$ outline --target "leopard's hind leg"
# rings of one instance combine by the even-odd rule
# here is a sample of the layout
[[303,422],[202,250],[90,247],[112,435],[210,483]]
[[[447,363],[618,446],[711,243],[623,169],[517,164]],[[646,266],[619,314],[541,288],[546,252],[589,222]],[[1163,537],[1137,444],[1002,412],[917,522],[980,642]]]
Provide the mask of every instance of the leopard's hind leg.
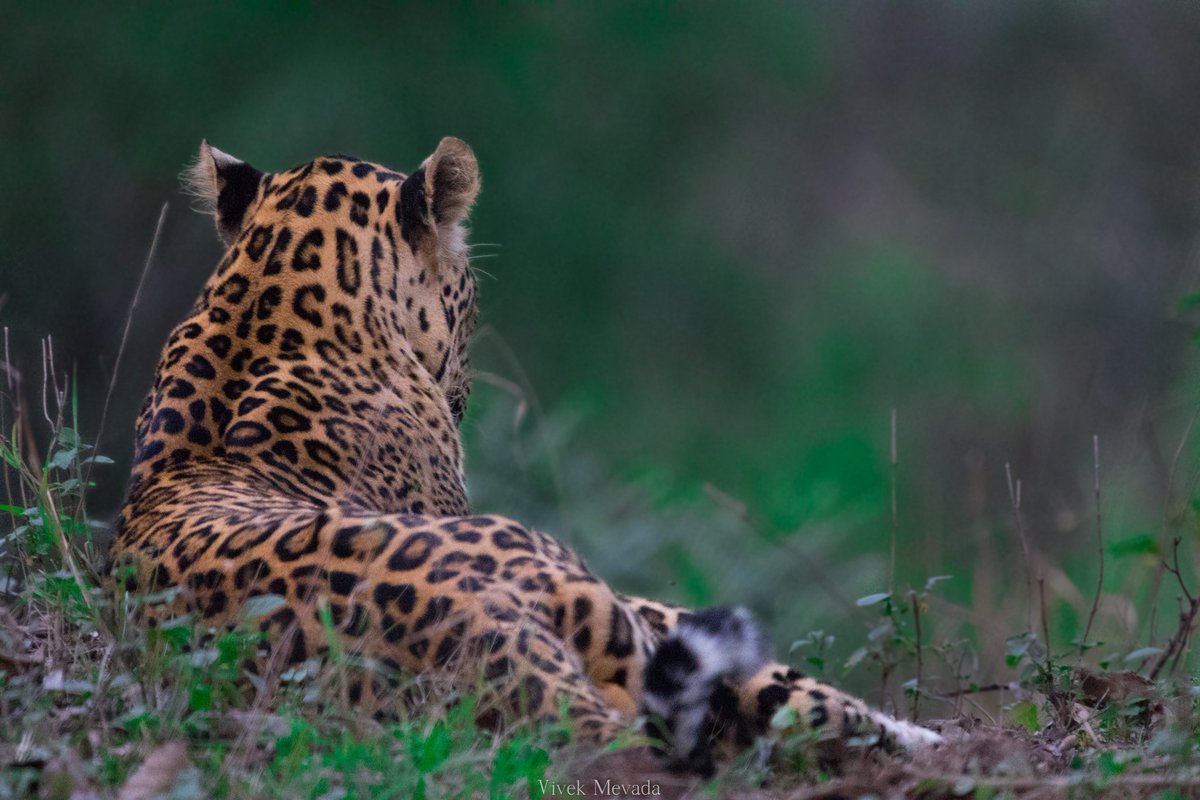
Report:
[[487,654],[482,665],[482,674],[487,688],[507,716],[553,724],[566,715],[575,741],[595,745],[608,743],[627,727],[629,721],[607,702],[602,692],[585,674],[578,654],[552,630],[520,622],[493,628],[478,638],[486,642]]

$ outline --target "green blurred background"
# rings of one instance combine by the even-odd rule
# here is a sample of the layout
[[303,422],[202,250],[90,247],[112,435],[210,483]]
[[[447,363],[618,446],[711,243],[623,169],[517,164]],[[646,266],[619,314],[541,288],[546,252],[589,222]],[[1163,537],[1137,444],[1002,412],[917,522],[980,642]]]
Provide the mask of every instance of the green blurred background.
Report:
[[131,447],[131,424],[163,341],[220,255],[214,232],[177,192],[176,175],[204,138],[268,171],[344,151],[411,171],[446,133],[467,139],[478,155],[485,183],[474,217],[475,266],[482,271],[482,329],[475,345],[476,389],[465,425],[471,490],[479,507],[519,516],[561,534],[621,587],[689,603],[746,602],[770,620],[781,646],[816,625],[836,632],[849,649],[870,617],[853,598],[887,587],[891,525],[890,413],[898,416],[898,587],[948,573],[940,634],[978,633],[1024,604],[1004,464],[1023,482],[1023,510],[1062,636],[1077,634],[1095,578],[1092,434],[1100,435],[1109,567],[1101,624],[1112,642],[1132,648],[1145,633],[1145,585],[1163,531],[1192,533],[1196,447],[1188,442],[1173,474],[1174,455],[1198,401],[1192,326],[1180,304],[1197,285],[1200,168],[1200,6],[1190,3],[597,3],[373,5],[269,3],[3,4],[0,64],[0,317],[35,407],[40,387],[39,338],[52,334],[58,364],[77,373],[85,436],[94,436],[128,310],[161,204],[170,202],[157,256],[133,322],[101,448],[119,462],[100,476],[92,510],[107,517],[118,504]]

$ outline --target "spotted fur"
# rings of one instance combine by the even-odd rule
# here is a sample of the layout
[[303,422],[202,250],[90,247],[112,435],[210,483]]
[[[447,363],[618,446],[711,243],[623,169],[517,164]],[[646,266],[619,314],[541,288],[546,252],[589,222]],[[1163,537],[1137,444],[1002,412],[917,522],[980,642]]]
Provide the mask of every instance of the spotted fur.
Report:
[[[480,186],[475,156],[463,142],[448,138],[410,175],[348,157],[323,157],[285,172],[266,174],[205,144],[187,177],[190,190],[211,214],[227,249],[187,318],[170,335],[136,425],[135,463],[113,546],[118,573],[129,592],[179,589],[172,613],[190,609],[211,627],[237,624],[248,597],[279,594],[286,603],[261,621],[280,667],[321,653],[328,645],[328,618],[343,647],[397,672],[481,675],[512,715],[556,719],[564,706],[580,739],[605,743],[631,723],[645,703],[671,713],[645,689],[647,666],[664,640],[695,649],[745,639],[752,622],[735,614],[740,633],[712,626],[715,617],[616,593],[561,542],[508,518],[473,515],[464,487],[459,427],[469,389],[468,343],[476,317],[476,290],[465,249],[465,222]],[[829,730],[835,738],[879,731],[879,743],[892,749],[930,741],[934,734],[874,713],[859,702],[756,654],[731,665],[709,665],[698,672],[711,707],[704,729],[744,742],[764,731],[781,706],[794,708],[798,725]],[[693,713],[685,748],[696,749],[695,696],[687,695]]]

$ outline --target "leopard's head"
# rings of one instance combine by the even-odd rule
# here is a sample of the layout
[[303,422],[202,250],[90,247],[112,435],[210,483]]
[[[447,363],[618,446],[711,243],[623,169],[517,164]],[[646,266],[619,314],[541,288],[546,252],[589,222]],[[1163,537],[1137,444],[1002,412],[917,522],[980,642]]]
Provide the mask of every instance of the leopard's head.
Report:
[[343,156],[322,157],[285,172],[266,173],[203,142],[197,160],[184,174],[186,188],[213,219],[227,252],[215,280],[225,272],[239,276],[251,294],[257,291],[255,315],[268,303],[310,348],[326,342],[321,355],[380,373],[382,364],[424,370],[441,388],[454,421],[461,421],[470,384],[467,345],[476,317],[476,289],[467,254],[466,220],[481,185],[473,151],[460,140],[448,137],[408,176],[383,166]]

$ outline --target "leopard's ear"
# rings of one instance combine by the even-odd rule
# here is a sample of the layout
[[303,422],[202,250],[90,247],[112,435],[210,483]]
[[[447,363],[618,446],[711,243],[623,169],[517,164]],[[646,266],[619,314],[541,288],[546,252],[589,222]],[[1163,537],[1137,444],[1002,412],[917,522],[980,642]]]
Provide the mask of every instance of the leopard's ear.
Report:
[[250,165],[202,141],[197,158],[182,174],[183,191],[197,199],[194,206],[197,210],[213,216],[219,236],[227,247],[235,240],[243,225],[248,208],[255,199],[264,174]]
[[440,260],[466,258],[465,222],[480,189],[480,181],[477,161],[471,148],[459,138],[447,137],[442,139],[434,153],[413,173],[405,180],[401,188],[400,209],[403,236],[415,253]]

